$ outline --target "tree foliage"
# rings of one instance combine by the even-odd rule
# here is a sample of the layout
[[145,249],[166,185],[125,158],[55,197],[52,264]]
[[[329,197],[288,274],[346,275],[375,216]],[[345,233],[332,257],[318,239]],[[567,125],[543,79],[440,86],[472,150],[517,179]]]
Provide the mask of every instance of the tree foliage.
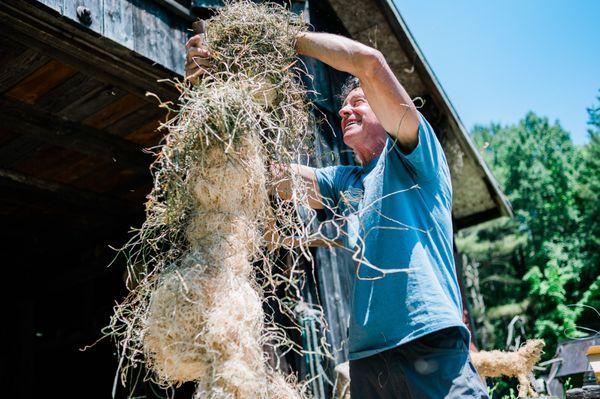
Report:
[[561,339],[583,335],[580,326],[598,330],[600,322],[597,315],[584,305],[600,310],[600,162],[600,95],[596,105],[588,109],[590,123],[590,142],[582,147],[576,147],[567,133],[559,124],[530,112],[517,125],[503,126],[495,124],[474,127],[473,138],[513,206],[515,217],[497,220],[460,232],[457,242],[460,250],[479,265],[480,287],[486,303],[488,322],[479,328],[489,329],[483,335],[490,338],[483,346],[502,347],[506,336],[506,325],[515,314],[524,314],[529,335],[544,338],[548,345],[546,352],[547,356],[554,354],[554,345]]

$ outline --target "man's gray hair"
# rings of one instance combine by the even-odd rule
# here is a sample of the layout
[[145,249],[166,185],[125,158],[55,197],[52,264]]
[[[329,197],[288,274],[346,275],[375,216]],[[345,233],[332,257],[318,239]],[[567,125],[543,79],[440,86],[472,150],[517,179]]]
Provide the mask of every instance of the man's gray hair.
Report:
[[360,83],[359,79],[353,76],[349,76],[344,83],[341,90],[340,94],[340,98],[341,102],[344,102],[349,93],[353,90],[359,87],[360,87]]

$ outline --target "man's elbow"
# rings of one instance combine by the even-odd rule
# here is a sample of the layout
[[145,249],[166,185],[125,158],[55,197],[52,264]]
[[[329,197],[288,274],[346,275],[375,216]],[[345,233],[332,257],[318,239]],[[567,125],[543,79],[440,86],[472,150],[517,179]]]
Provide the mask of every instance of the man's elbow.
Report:
[[385,58],[382,53],[378,50],[368,47],[360,53],[360,58],[359,67],[360,71],[357,75],[366,79],[372,78],[380,73],[383,68],[385,68],[386,62]]

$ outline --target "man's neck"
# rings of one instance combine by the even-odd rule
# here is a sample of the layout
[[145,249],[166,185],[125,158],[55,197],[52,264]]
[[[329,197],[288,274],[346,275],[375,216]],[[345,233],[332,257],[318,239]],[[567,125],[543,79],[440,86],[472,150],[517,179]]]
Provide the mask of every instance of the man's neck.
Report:
[[380,155],[385,147],[386,137],[382,136],[383,137],[378,137],[371,142],[365,143],[358,147],[353,149],[356,156],[362,165],[365,165]]

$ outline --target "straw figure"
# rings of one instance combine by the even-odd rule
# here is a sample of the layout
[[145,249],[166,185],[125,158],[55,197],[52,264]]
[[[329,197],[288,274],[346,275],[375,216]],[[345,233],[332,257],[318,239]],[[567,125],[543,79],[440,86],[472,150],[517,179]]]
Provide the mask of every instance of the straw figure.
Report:
[[[271,183],[268,164],[293,162],[304,148],[304,138],[308,129],[308,107],[295,63],[294,37],[305,27],[298,18],[280,6],[239,1],[227,3],[207,24],[206,39],[213,58],[214,70],[193,87],[178,85],[182,93],[177,109],[171,104],[162,104],[177,114],[162,126],[168,131],[152,167],[154,186],[146,205],[146,221],[122,251],[127,255],[130,270],[144,270],[140,275],[130,277],[137,282],[125,301],[116,308],[109,332],[118,338],[122,379],[140,362],[151,372],[147,377],[166,387],[176,386],[188,381],[197,382],[197,398],[262,398],[277,399],[300,398],[304,395],[292,376],[283,376],[270,367],[263,348],[268,345],[290,345],[283,330],[264,315],[263,306],[268,286],[280,284],[272,271],[272,247],[265,244],[265,227],[270,220],[277,219],[277,229],[301,238],[306,235],[298,210],[307,202],[307,195],[292,175],[294,201],[270,203],[267,188]],[[294,304],[279,303],[284,312]]]
[[529,376],[532,372],[534,366],[540,359],[545,344],[543,340],[537,339],[529,340],[520,348],[515,352],[505,352],[497,350],[489,351],[471,352],[471,357],[474,364],[479,373],[483,377],[497,377],[504,376],[517,378],[519,383],[518,397],[524,397],[528,396],[537,397],[538,395],[531,387]]

